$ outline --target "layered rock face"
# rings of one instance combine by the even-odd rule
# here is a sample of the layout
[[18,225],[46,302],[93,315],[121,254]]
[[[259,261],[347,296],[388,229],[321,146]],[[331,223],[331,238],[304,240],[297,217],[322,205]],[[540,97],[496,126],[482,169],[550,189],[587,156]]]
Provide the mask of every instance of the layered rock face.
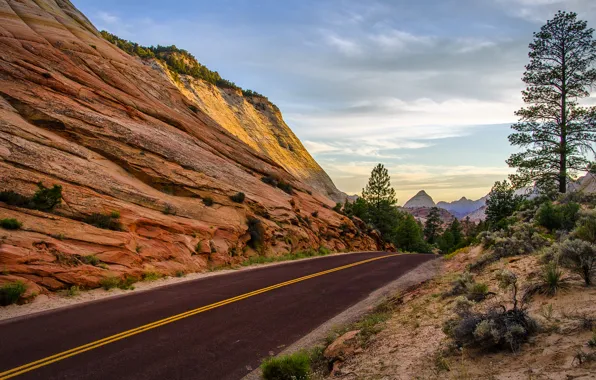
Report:
[[[278,110],[266,101],[223,90],[189,77],[176,84],[158,62],[142,62],[104,40],[90,22],[68,0],[0,0],[0,191],[11,191],[31,198],[39,183],[62,186],[62,203],[49,213],[0,202],[0,219],[14,218],[23,223],[21,230],[0,229],[0,283],[17,280],[25,281],[32,293],[78,285],[94,287],[105,277],[141,276],[147,270],[171,275],[179,271],[199,271],[214,266],[237,263],[256,253],[270,255],[323,246],[333,250],[377,250],[377,243],[349,219],[330,209],[341,194],[284,123]],[[94,213],[117,218],[122,227],[114,232],[82,222]],[[240,203],[229,198],[241,191],[247,199]],[[285,183],[283,190],[270,184]]]

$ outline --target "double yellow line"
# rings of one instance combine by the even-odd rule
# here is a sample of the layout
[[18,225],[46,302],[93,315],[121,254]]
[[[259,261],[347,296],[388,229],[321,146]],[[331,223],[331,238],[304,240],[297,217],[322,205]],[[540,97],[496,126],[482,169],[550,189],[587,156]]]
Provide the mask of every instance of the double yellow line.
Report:
[[397,254],[389,254],[330,269],[284,282],[257,290],[201,307],[163,319],[132,329],[65,351],[59,353],[0,373],[0,379],[9,379],[36,369],[94,349],[141,333],[206,311],[245,299],[270,291],[310,279],[378,260],[390,257],[397,256]]

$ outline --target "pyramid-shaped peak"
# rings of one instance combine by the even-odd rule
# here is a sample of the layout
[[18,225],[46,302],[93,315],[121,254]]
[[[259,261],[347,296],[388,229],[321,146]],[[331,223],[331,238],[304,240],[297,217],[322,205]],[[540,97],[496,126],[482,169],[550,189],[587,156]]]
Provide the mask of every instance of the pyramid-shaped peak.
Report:
[[404,204],[404,208],[410,208],[425,207],[429,208],[435,206],[435,202],[424,190],[420,190],[418,193]]

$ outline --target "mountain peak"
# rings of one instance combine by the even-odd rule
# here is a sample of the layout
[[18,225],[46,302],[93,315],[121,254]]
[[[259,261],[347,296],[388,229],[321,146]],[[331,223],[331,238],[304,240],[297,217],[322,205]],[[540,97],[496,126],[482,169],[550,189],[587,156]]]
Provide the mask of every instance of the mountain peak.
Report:
[[418,193],[404,204],[404,208],[410,208],[425,207],[429,208],[435,206],[435,202],[424,190],[420,190]]

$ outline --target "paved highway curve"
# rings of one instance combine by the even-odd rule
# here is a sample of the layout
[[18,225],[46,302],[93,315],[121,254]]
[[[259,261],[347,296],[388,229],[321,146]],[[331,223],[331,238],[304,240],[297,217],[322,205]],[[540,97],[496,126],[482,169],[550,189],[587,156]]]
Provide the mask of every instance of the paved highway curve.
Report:
[[433,259],[433,255],[394,255],[379,251],[354,254],[331,256],[198,279],[146,291],[0,322],[0,379],[239,379],[258,366],[261,359],[272,352],[277,353],[329,319],[368,296],[371,292],[394,280],[424,262]]

